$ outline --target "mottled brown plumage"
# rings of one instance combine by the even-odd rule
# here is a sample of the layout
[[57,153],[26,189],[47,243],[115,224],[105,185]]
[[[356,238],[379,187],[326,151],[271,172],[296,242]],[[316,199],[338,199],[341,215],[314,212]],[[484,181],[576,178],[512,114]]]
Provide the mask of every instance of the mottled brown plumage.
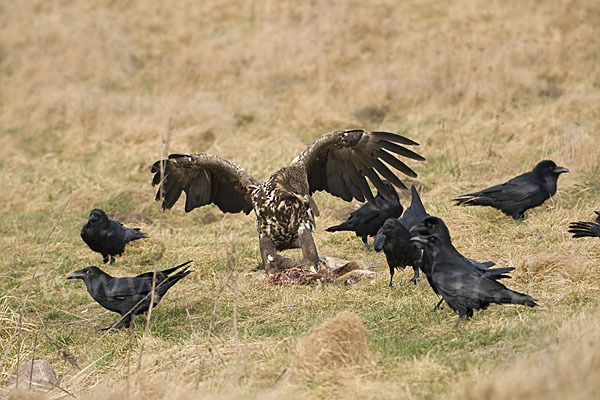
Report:
[[399,155],[416,160],[425,160],[421,156],[402,146],[419,144],[402,136],[387,132],[366,132],[362,130],[333,131],[322,135],[293,160],[291,164],[276,171],[266,182],[252,178],[241,167],[222,158],[208,153],[184,154],[172,154],[165,160],[157,161],[152,167],[154,185],[162,183],[156,197],[165,209],[170,209],[178,200],[182,192],[186,193],[185,211],[188,212],[197,207],[214,203],[224,212],[249,212],[254,209],[257,218],[256,225],[259,236],[261,255],[265,269],[269,272],[294,266],[296,263],[277,254],[278,251],[294,248],[302,248],[305,263],[314,265],[318,264],[318,256],[312,235],[315,228],[314,217],[320,213],[310,194],[322,190],[348,201],[353,199],[375,203],[373,195],[365,177],[385,196],[389,197],[379,174],[399,188],[407,188],[385,163],[407,175],[415,177],[415,172],[395,156]]

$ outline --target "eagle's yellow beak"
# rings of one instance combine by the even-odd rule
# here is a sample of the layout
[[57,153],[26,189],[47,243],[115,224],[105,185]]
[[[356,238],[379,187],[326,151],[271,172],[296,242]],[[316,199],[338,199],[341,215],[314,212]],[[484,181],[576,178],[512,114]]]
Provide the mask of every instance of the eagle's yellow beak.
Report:
[[318,207],[312,196],[308,195],[305,196],[305,201],[308,201],[310,207],[315,217],[318,217],[320,214],[319,208]]

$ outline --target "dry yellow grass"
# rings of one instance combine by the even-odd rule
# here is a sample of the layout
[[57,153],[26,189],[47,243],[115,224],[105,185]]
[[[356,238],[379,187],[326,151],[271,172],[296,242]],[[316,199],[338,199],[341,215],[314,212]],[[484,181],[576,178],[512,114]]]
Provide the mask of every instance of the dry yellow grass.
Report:
[[[82,398],[344,398],[464,398],[551,398],[573,393],[574,398],[595,398],[598,340],[594,330],[600,292],[598,240],[570,238],[566,231],[569,221],[592,219],[594,209],[600,209],[600,44],[600,3],[582,0],[433,2],[429,0],[325,1],[145,1],[111,2],[25,0],[0,3],[0,176],[2,199],[0,238],[0,387],[19,361],[39,355],[55,365],[63,389]],[[409,286],[405,276],[394,291],[387,290],[383,255],[363,252],[361,242],[350,234],[327,234],[323,228],[341,220],[355,206],[321,193],[315,195],[322,212],[315,237],[320,254],[383,263],[375,283],[352,287],[325,286],[321,288],[266,287],[249,271],[259,260],[253,217],[223,214],[209,206],[186,215],[180,206],[161,216],[150,183],[149,165],[159,157],[169,132],[171,152],[210,151],[238,163],[260,179],[287,163],[322,132],[353,127],[400,132],[420,143],[426,163],[413,163],[426,209],[447,221],[457,247],[467,256],[517,268],[508,286],[533,294],[542,306],[535,310],[493,306],[454,332],[450,330],[455,316],[446,309],[434,315],[428,312],[436,300],[426,285]],[[153,314],[150,336],[144,337],[141,320],[133,337],[122,331],[102,337],[93,328],[114,318],[90,300],[82,287],[64,281],[67,272],[100,262],[79,239],[79,230],[93,207],[101,207],[124,223],[141,227],[152,238],[130,247],[109,271],[116,276],[151,270],[155,251],[165,249],[161,267],[194,258],[196,272],[172,290]],[[312,329],[345,309],[354,312],[364,329],[371,365],[301,383],[288,378],[295,352]],[[560,178],[558,194],[518,224],[493,210],[455,207],[450,200],[456,195],[502,181],[528,169],[546,157],[571,170]],[[18,333],[19,311],[45,240],[69,197],[71,199],[42,259]],[[84,370],[78,372],[44,336],[44,332],[73,355]],[[57,388],[45,397],[68,398],[68,394]],[[145,350],[139,370],[137,365],[141,342]],[[499,380],[491,375],[504,370]]]
[[313,329],[309,336],[299,342],[296,347],[293,359],[293,374],[303,379],[318,379],[319,374],[335,374],[345,369],[372,364],[372,356],[367,347],[366,330],[359,317],[353,313],[346,311],[341,313],[334,318]]
[[598,318],[598,311],[593,312],[585,312],[569,321],[558,329],[558,334],[545,350],[528,357],[522,357],[517,360],[505,370],[492,372],[489,376],[477,376],[465,391],[465,399],[565,399],[590,399],[597,398],[600,394],[600,389],[598,385],[600,366],[600,340]]

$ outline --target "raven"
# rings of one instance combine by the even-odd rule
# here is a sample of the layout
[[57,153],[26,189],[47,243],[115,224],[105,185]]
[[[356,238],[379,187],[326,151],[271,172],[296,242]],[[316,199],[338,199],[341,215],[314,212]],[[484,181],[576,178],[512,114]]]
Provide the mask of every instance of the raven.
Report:
[[[67,279],[82,279],[91,297],[103,307],[109,310],[120,314],[121,318],[117,321],[100,330],[107,330],[122,322],[125,328],[129,328],[132,316],[144,313],[149,310],[152,287],[153,272],[144,273],[134,277],[117,278],[113,277],[93,265],[67,275]],[[172,268],[157,272],[156,276],[153,305],[156,306],[169,289],[181,279],[188,275],[192,271],[187,267],[172,275],[176,270],[191,263],[191,260]]]
[[491,277],[479,271],[453,248],[448,246],[447,242],[441,239],[438,234],[423,236],[415,236],[412,240],[426,246],[432,253],[432,257],[434,261],[432,266],[431,281],[443,299],[453,310],[459,314],[459,318],[454,326],[455,329],[466,315],[467,319],[473,316],[473,310],[486,309],[491,303],[504,304],[520,304],[532,307],[537,306],[534,299],[528,295],[511,290],[497,281],[498,277]]
[[409,239],[416,234],[409,232],[410,229],[428,215],[426,212],[414,184],[411,188],[411,204],[404,213],[400,219],[392,218],[387,219],[378,231],[374,241],[374,248],[377,252],[384,250],[390,273],[390,279],[389,286],[393,288],[393,278],[396,268],[404,268],[409,265],[413,267],[414,274],[411,280],[415,285],[419,274],[419,267],[422,260],[422,251]]
[[570,223],[569,228],[569,232],[572,233],[574,238],[585,237],[600,237],[600,211],[595,211],[597,216],[594,222],[574,222]]
[[305,264],[317,266],[319,259],[312,234],[315,228],[314,217],[319,215],[318,209],[311,195],[315,192],[322,190],[348,201],[355,199],[362,202],[366,200],[374,206],[375,200],[365,178],[366,176],[384,197],[391,199],[378,173],[398,188],[406,187],[385,163],[404,174],[415,177],[416,173],[396,157],[397,155],[420,161],[425,159],[402,145],[410,146],[419,144],[398,134],[386,132],[368,132],[361,130],[346,130],[327,133],[318,138],[293,160],[291,164],[278,170],[266,181],[257,180],[236,164],[210,153],[182,154],[170,154],[168,159],[155,162],[150,170],[154,175],[152,185],[160,185],[155,199],[161,201],[163,209],[170,209],[178,200],[182,192],[186,193],[185,211],[189,212],[195,208],[213,203],[217,205],[221,211],[234,213],[243,212],[247,214],[254,210],[262,264],[268,274],[294,266],[296,262],[281,256],[277,253],[287,249],[301,248]]
[[391,198],[389,201],[379,192],[375,198],[376,208],[367,203],[362,206],[357,210],[351,213],[348,219],[341,224],[327,228],[326,231],[330,232],[343,231],[354,231],[358,237],[361,237],[366,248],[370,250],[367,240],[368,236],[375,236],[386,219],[390,218],[397,219],[402,213],[403,209],[393,185],[388,180],[382,180],[383,184]]
[[[482,263],[464,256],[453,246],[448,228],[441,218],[433,216],[427,216],[418,224],[413,225],[410,232],[423,236],[436,235],[439,240],[444,243],[447,253],[463,260],[465,264],[473,269],[476,273],[491,279],[496,280],[506,278],[511,278],[506,273],[513,271],[514,267],[497,268],[493,268],[496,263],[489,261]],[[433,266],[435,262],[435,255],[432,248],[428,246],[424,246],[417,241],[416,245],[423,248],[423,258],[420,267],[425,275],[430,286],[437,295],[441,294],[432,278]],[[434,308],[434,311],[438,309],[444,299],[442,298]]]
[[147,237],[146,233],[140,232],[139,228],[127,228],[117,221],[109,219],[105,212],[100,209],[93,209],[90,213],[89,220],[83,227],[81,231],[81,236],[84,241],[92,251],[100,253],[105,264],[110,261],[112,265],[115,260],[114,256],[123,254],[126,243],[131,241]]
[[524,219],[524,211],[538,206],[556,193],[557,189],[557,180],[560,174],[568,172],[568,168],[558,167],[552,160],[545,160],[538,163],[533,170],[520,175],[503,184],[493,186],[478,192],[462,195],[455,199],[457,205],[471,205],[490,206],[500,210],[507,215],[511,216],[516,220]]

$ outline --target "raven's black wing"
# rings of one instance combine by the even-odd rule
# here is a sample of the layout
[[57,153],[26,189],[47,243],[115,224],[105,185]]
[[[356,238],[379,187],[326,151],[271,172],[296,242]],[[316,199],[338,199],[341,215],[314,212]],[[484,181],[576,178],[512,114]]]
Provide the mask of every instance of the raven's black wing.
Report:
[[488,304],[492,303],[507,304],[523,304],[532,307],[536,305],[535,299],[525,294],[514,291],[509,289],[505,286],[493,279],[488,278],[461,266],[446,264],[435,264],[433,276],[433,280],[444,297],[449,297],[461,302],[468,308],[473,309],[484,307]]
[[406,229],[410,230],[414,226],[420,222],[429,215],[426,211],[423,205],[419,195],[414,185],[411,185],[411,203],[402,216],[399,220]]

